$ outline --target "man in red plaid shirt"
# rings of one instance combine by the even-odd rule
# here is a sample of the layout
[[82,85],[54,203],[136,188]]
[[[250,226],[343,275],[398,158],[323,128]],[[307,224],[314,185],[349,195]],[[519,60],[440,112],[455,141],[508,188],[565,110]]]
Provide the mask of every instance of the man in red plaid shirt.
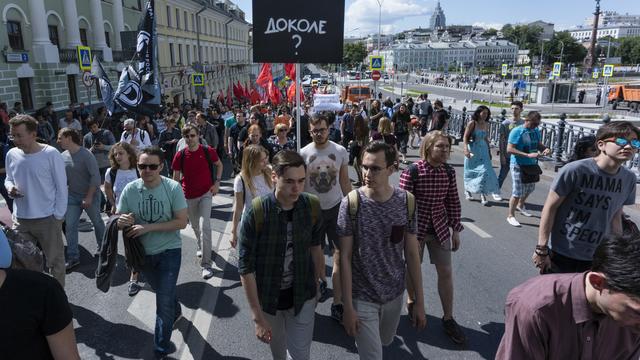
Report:
[[[438,290],[443,310],[443,327],[446,334],[457,344],[463,344],[466,340],[466,336],[453,318],[453,283],[451,259],[451,253],[458,250],[460,246],[460,239],[459,234],[463,227],[460,222],[461,212],[461,207],[455,179],[455,170],[445,163],[449,157],[451,146],[451,139],[440,131],[432,131],[424,137],[420,150],[422,160],[410,166],[401,174],[400,183],[400,188],[408,191],[414,194],[416,200],[418,215],[418,239],[420,243],[420,257],[422,262],[425,245],[428,250],[431,264],[435,265],[438,277]],[[410,315],[415,297],[415,293],[410,281],[407,281],[408,309]],[[449,232],[450,227],[454,232]]]

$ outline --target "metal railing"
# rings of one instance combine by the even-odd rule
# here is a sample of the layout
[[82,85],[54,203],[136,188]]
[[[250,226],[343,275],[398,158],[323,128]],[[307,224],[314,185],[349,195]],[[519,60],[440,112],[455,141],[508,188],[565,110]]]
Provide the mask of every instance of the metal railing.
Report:
[[[557,124],[552,123],[542,122],[539,127],[542,137],[542,143],[553,151],[552,157],[556,164],[556,169],[567,163],[573,154],[573,150],[577,141],[583,136],[596,134],[597,129],[567,123],[566,118],[566,114],[561,114],[560,119]],[[450,116],[447,132],[453,138],[461,142],[467,124],[471,119],[471,113],[467,111],[464,107],[462,111],[454,110],[450,107],[448,109]],[[497,147],[499,143],[499,129],[500,125],[506,118],[506,110],[502,110],[501,115],[492,117],[489,121],[489,140],[492,147]],[[640,175],[640,154],[636,153],[633,159],[627,162],[626,166],[635,171],[637,176]],[[605,115],[602,120],[602,124],[610,121],[609,115]]]
[[[64,49],[58,48],[59,56],[60,63],[78,63],[77,50],[75,49]],[[91,57],[97,57],[101,62],[103,59],[103,50],[91,49]]]

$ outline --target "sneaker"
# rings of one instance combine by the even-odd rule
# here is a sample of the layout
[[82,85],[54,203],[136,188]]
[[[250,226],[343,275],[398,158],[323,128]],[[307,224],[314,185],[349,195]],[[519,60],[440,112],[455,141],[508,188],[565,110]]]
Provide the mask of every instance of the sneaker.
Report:
[[207,280],[213,277],[214,276],[214,272],[212,268],[210,267],[203,267],[202,270],[202,278],[205,280]]
[[492,193],[493,200],[496,201],[502,201],[503,199],[499,193],[494,193],[493,195]]
[[197,250],[196,254],[198,258],[201,258],[202,256],[202,252],[201,250]]
[[65,268],[67,273],[68,273],[72,270],[80,265],[80,261],[78,260],[73,260],[65,263]]
[[488,204],[488,200],[487,200],[485,195],[483,193],[480,197],[481,201],[481,203],[483,206],[487,206]]
[[462,344],[466,342],[466,336],[462,330],[453,318],[445,321],[443,317],[442,322],[445,334],[456,344]]
[[507,222],[511,225],[515,227],[520,227],[521,225],[515,217],[513,217],[509,216],[508,218],[507,216]]
[[527,211],[525,207],[519,208],[521,207],[516,207],[516,208],[523,216],[527,217],[531,217],[532,215],[531,213]]
[[331,317],[337,321],[342,324],[343,319],[343,315],[344,309],[342,304],[332,304],[331,307]]
[[135,296],[142,288],[138,283],[137,281],[130,281],[128,287],[128,295],[131,296]]
[[472,200],[473,198],[472,194],[468,191],[465,191],[465,199],[468,200]]

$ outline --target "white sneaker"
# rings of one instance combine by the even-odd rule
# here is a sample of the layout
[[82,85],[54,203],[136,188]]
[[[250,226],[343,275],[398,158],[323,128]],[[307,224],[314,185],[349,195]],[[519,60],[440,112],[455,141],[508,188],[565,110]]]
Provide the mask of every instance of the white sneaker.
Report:
[[468,191],[465,191],[465,199],[468,200],[472,200],[473,198],[472,194]]
[[507,222],[511,225],[515,227],[521,227],[521,224],[517,221],[518,220],[514,217],[509,216],[508,218],[507,216]]
[[493,195],[492,193],[493,200],[496,201],[502,201],[503,199],[499,193],[494,193]]
[[488,200],[487,200],[485,195],[483,193],[480,197],[481,201],[481,203],[483,206],[487,206],[488,204]]
[[527,211],[525,207],[519,208],[521,207],[516,207],[516,208],[523,216],[527,217],[531,217],[532,215],[531,213]]
[[213,277],[214,275],[214,270],[210,267],[205,267],[203,268],[202,269],[202,278],[205,280],[207,280]]
[[198,258],[201,258],[202,256],[202,252],[201,250],[197,250],[196,254]]

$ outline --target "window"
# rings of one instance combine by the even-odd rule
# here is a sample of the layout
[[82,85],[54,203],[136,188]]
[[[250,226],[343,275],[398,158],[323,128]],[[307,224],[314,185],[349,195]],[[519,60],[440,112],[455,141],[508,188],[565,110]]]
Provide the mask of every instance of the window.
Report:
[[111,48],[110,39],[109,32],[106,32],[105,30],[105,40],[108,47]]
[[52,44],[58,46],[59,46],[59,40],[58,29],[56,25],[49,25],[48,28],[49,34],[49,38]]
[[166,6],[167,21],[167,25],[168,27],[172,27],[171,16],[171,10],[170,6]]
[[79,30],[80,34],[80,38],[81,42],[84,46],[88,46],[87,30],[83,28],[80,28]]
[[21,26],[20,22],[12,21],[7,21],[7,32],[9,41],[9,45],[12,49],[17,50],[24,50],[24,45],[21,30]]
[[169,45],[169,49],[170,59],[171,66],[175,66],[176,65],[175,61],[174,50],[174,44],[170,43]]
[[72,102],[77,103],[78,101],[76,89],[76,86],[75,75],[67,75],[67,81],[69,93],[69,98],[70,102]]
[[33,110],[33,104],[31,88],[30,79],[28,78],[18,78],[21,97],[21,100],[24,110]]
[[188,45],[186,45],[187,62],[187,64],[191,64],[191,59],[190,46]]
[[191,16],[192,31],[195,32],[196,30],[196,25],[195,16],[193,13]]
[[184,65],[183,61],[182,48],[182,44],[178,44],[178,61],[180,65]]
[[176,24],[176,28],[179,29],[180,29],[180,13],[179,9],[177,9],[175,10]]
[[184,11],[184,30],[187,31],[188,31],[188,15],[186,11]]

